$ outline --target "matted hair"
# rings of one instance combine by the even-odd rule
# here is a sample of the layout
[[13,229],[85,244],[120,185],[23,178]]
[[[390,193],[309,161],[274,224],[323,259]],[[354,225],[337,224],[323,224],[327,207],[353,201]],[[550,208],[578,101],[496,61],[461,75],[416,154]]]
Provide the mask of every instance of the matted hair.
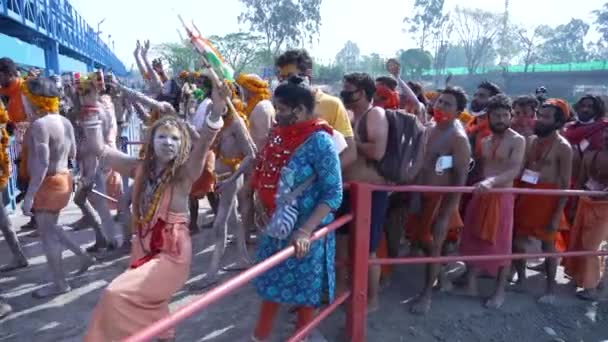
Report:
[[164,187],[173,181],[179,170],[187,161],[189,157],[192,143],[189,129],[184,121],[173,115],[165,115],[158,119],[151,127],[147,135],[143,158],[139,175],[136,179],[134,186],[133,212],[137,217],[148,210],[146,206],[151,204],[150,199],[142,198],[142,193],[145,189],[146,184],[150,183],[151,180],[159,176],[152,173],[154,169],[154,165],[156,158],[153,141],[156,133],[161,127],[174,127],[178,129],[181,135],[181,144],[177,155],[170,165],[160,177],[161,177],[158,187]]

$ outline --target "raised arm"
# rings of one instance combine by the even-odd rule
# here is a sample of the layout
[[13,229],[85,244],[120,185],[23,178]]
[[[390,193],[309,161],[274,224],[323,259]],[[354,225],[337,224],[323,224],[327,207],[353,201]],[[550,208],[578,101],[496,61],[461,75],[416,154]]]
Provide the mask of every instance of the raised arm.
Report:
[[148,77],[150,76],[146,74],[146,71],[140,59],[141,45],[139,40],[137,40],[136,47],[136,48],[133,54],[139,71],[141,75],[145,82],[148,82]]
[[159,75],[155,71],[152,67],[149,61],[148,57],[148,53],[150,46],[150,42],[151,41],[147,40],[144,42],[144,46],[141,52],[141,56],[144,63],[147,71],[149,75],[149,80],[150,88],[153,93],[160,93],[162,86],[162,82]]
[[192,183],[200,177],[204,167],[202,162],[210,148],[211,145],[215,139],[218,132],[223,126],[223,122],[222,115],[226,113],[227,109],[226,100],[230,92],[228,85],[221,85],[220,89],[214,83],[214,88],[212,94],[213,101],[211,110],[207,116],[203,127],[197,132],[193,130],[193,146],[188,163],[185,165],[186,175]]
[[116,83],[116,85],[125,95],[128,98],[134,102],[138,102],[150,108],[151,109],[156,110],[163,114],[171,114],[176,115],[175,109],[173,107],[170,103],[162,101],[158,101],[152,98],[132,89],[122,85]]

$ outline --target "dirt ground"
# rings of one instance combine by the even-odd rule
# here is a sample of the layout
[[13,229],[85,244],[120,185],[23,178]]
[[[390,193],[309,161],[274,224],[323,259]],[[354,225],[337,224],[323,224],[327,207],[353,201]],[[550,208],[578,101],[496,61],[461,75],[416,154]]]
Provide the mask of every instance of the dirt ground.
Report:
[[[395,267],[393,281],[382,292],[380,310],[369,315],[367,341],[448,341],[452,342],[497,341],[540,342],[544,341],[593,342],[608,340],[608,302],[583,302],[574,297],[572,289],[560,273],[559,299],[555,305],[543,305],[535,302],[543,287],[540,275],[531,277],[531,293],[509,292],[505,306],[499,310],[483,309],[481,300],[440,293],[435,294],[432,311],[426,316],[415,316],[409,313],[409,301],[421,289],[423,273],[421,266]],[[88,319],[104,287],[126,267],[127,256],[102,261],[83,275],[69,278],[73,289],[70,293],[48,300],[35,300],[30,294],[46,283],[46,267],[39,240],[29,232],[20,232],[19,236],[30,262],[30,267],[14,272],[0,275],[0,293],[14,307],[14,313],[0,321],[0,341],[23,342],[80,341],[88,323]],[[247,286],[178,326],[177,341],[198,341],[233,342],[248,341],[257,317],[259,301],[252,287]],[[193,238],[195,255],[190,283],[201,279],[209,262],[212,250],[209,246],[211,231],[205,230]],[[343,341],[342,329],[345,319],[343,312],[339,310],[323,322],[310,341]],[[274,341],[284,341],[294,329],[291,315],[284,310],[275,325]],[[193,300],[198,293],[185,289],[177,293],[172,303],[172,310]],[[70,233],[81,245],[85,246],[93,242],[92,230]],[[60,219],[61,223],[68,223],[80,218],[77,210],[72,204]],[[66,271],[74,272],[78,265],[72,253],[65,251]],[[8,263],[11,255],[3,240],[0,244],[0,264]],[[12,215],[14,227],[19,227],[27,221],[21,215]],[[488,294],[494,283],[490,280],[482,280],[482,291]],[[234,256],[233,247],[229,247],[225,264],[231,263]],[[235,273],[223,273],[223,280],[231,277]]]

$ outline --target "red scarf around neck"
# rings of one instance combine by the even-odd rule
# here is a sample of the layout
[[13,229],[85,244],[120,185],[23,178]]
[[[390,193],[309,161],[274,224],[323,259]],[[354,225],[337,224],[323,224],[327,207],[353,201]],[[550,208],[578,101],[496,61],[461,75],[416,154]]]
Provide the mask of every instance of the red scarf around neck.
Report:
[[566,125],[562,133],[563,136],[573,145],[577,145],[581,143],[585,139],[589,141],[591,148],[595,150],[600,149],[602,144],[601,133],[604,128],[608,126],[608,121],[601,119],[593,123],[584,125],[577,122],[572,123]]
[[261,152],[258,156],[257,164],[252,179],[252,183],[253,189],[257,192],[262,203],[268,214],[271,215],[275,208],[275,197],[281,170],[287,163],[296,149],[310,137],[313,133],[323,130],[333,135],[333,131],[326,121],[319,119],[313,119],[294,124],[286,127],[274,127],[266,144]]

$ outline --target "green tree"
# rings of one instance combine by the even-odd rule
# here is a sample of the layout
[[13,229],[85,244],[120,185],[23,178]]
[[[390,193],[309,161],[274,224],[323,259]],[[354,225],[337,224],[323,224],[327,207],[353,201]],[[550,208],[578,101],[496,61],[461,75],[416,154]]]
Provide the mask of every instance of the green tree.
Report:
[[263,36],[267,55],[267,59],[271,60],[276,57],[283,46],[288,44],[297,46],[306,41],[312,42],[314,37],[318,35],[321,21],[320,6],[322,0],[239,0],[245,7],[239,18],[239,22],[249,24],[251,31],[257,32]]
[[502,29],[502,16],[479,9],[473,9],[456,7],[454,19],[454,23],[460,45],[464,47],[466,58],[466,64],[469,74],[475,74],[478,68],[490,62],[491,57],[494,52],[493,48],[499,33]]
[[596,26],[596,30],[602,35],[602,39],[604,42],[608,42],[608,2],[602,8],[594,11],[592,13],[595,17],[594,23]]
[[404,51],[400,51],[398,54],[399,58],[403,71],[408,76],[412,78],[420,78],[424,70],[431,68],[432,64],[432,56],[428,52],[418,49],[409,49]]
[[553,29],[545,31],[546,39],[540,50],[540,62],[545,63],[561,63],[582,62],[587,60],[587,53],[584,40],[589,30],[590,26],[582,20],[573,18],[568,24],[560,25]]
[[224,36],[212,36],[209,38],[225,59],[228,64],[232,66],[236,74],[243,72],[248,65],[260,58],[259,47],[262,42],[262,37],[251,34],[251,33],[240,32],[236,33],[231,33]]
[[346,73],[347,72],[351,72],[357,70],[359,66],[360,58],[360,50],[357,44],[349,40],[345,44],[343,48],[338,52],[335,59],[337,64],[342,65]]
[[519,43],[521,53],[520,56],[520,63],[524,65],[524,72],[527,72],[530,65],[537,63],[540,57],[540,50],[548,34],[551,30],[551,28],[545,25],[541,25],[530,29],[520,28],[517,32],[517,39]]
[[154,51],[167,63],[169,67],[174,73],[178,73],[184,70],[191,70],[197,67],[200,60],[200,57],[196,51],[191,46],[189,40],[177,43],[166,43],[160,44],[154,47]]
[[[433,67],[435,70],[437,76],[443,74],[447,65],[447,60],[450,47],[451,36],[454,30],[454,25],[450,18],[449,14],[445,14],[439,26],[438,26],[434,32],[432,37],[433,55]],[[439,77],[438,76],[435,81],[437,85],[439,81]]]
[[326,65],[315,63],[313,69],[313,77],[318,83],[325,84],[333,84],[341,82],[342,78],[345,73],[343,66],[338,64]]
[[386,61],[377,53],[373,53],[369,55],[365,55],[361,57],[360,66],[361,70],[369,74],[374,78],[384,74],[386,74]]
[[404,21],[408,26],[408,32],[416,35],[419,49],[424,50],[429,39],[433,36],[435,31],[441,26],[442,22],[446,20],[446,16],[443,13],[443,9],[445,0],[415,0],[413,8],[414,15],[410,17],[406,17]]

